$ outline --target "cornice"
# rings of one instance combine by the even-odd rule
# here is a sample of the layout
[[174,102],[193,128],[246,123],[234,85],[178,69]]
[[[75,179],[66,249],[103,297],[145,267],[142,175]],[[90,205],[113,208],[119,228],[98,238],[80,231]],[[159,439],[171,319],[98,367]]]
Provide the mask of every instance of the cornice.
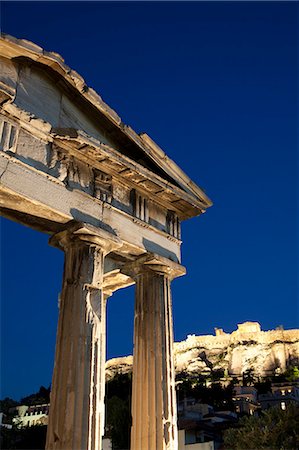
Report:
[[[106,104],[98,94],[91,88],[87,86],[83,78],[75,71],[66,65],[63,58],[57,53],[45,51],[39,46],[27,40],[15,38],[6,34],[2,34],[0,40],[0,55],[17,62],[21,58],[26,58],[36,63],[48,67],[49,71],[53,71],[69,85],[73,89],[77,92],[77,96],[89,103],[94,109],[108,120],[123,136],[140,149],[180,187],[168,182],[164,182],[172,192],[176,191],[178,195],[186,201],[191,207],[188,212],[178,211],[181,219],[186,219],[198,215],[212,205],[212,203],[203,190],[196,185],[163,151],[145,132],[139,135],[129,126],[124,124],[116,112]],[[150,179],[154,176],[163,179],[156,174],[135,162],[131,159],[131,164],[133,163],[138,170],[141,168],[151,174]],[[45,124],[40,134],[47,133],[46,129],[48,124]],[[34,126],[34,121],[39,119],[29,117],[32,126]],[[118,156],[124,157],[125,155],[113,149]],[[7,106],[9,110],[13,105],[11,104]],[[178,205],[173,205],[175,211]],[[39,122],[36,128],[39,129],[40,123]]]

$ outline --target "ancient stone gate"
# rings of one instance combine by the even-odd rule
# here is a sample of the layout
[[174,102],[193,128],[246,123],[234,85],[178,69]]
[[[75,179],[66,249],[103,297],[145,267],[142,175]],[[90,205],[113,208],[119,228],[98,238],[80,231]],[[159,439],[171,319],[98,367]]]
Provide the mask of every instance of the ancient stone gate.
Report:
[[104,430],[105,348],[106,300],[114,291],[132,284],[136,284],[134,335],[134,355],[131,448],[135,450],[177,450],[176,404],[174,378],[172,314],[170,284],[172,279],[185,273],[185,269],[180,263],[180,222],[204,212],[211,204],[210,200],[156,144],[145,134],[138,135],[128,126],[122,123],[118,116],[92,89],[88,88],[81,77],[67,66],[59,55],[46,52],[33,43],[3,35],[0,41],[0,100],[1,104],[0,145],[1,209],[4,216],[49,234],[51,244],[65,252],[65,266],[60,307],[46,449],[75,450],[101,450],[101,441]]

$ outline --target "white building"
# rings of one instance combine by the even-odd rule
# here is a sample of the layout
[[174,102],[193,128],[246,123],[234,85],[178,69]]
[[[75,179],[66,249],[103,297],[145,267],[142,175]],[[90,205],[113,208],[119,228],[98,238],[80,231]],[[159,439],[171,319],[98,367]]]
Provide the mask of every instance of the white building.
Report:
[[214,450],[214,443],[213,441],[203,442],[196,442],[186,435],[186,430],[181,429],[183,430],[179,430],[178,435],[179,444],[178,446],[178,450]]
[[49,404],[43,404],[39,405],[34,405],[30,406],[24,405],[17,406],[11,409],[17,414],[13,419],[13,423],[17,425],[20,428],[25,427],[29,427],[35,425],[47,425],[48,423]]

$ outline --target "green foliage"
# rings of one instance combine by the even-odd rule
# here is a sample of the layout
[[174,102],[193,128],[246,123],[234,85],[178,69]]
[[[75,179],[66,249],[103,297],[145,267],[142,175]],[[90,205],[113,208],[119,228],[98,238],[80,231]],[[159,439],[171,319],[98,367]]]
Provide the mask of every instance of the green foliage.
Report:
[[296,449],[299,445],[299,407],[294,404],[289,404],[286,410],[282,410],[278,407],[273,407],[262,413],[260,417],[256,416],[244,417],[241,419],[237,428],[231,428],[225,431],[224,436],[224,440],[225,448],[230,449],[273,449]]
[[291,382],[298,381],[299,379],[299,367],[297,366],[289,366],[286,371],[284,375],[285,375],[286,380]]
[[106,434],[110,436],[112,443],[114,449],[129,449],[130,444],[131,415],[130,410],[132,383],[132,374],[117,374],[113,379],[107,382],[106,387]]
[[194,397],[198,400],[204,403],[211,405],[216,410],[225,410],[232,409],[233,405],[232,404],[232,397],[233,385],[231,384],[226,387],[222,387],[220,383],[214,382],[209,388],[202,386],[198,386],[194,391]]
[[11,429],[1,428],[1,450],[24,449],[28,449],[32,450],[37,449],[44,449],[45,447],[47,426],[43,425],[38,425],[25,428],[21,428],[19,429],[15,427]]
[[186,372],[180,372],[176,377],[176,383],[178,394],[179,399],[182,399],[186,396],[192,396],[193,387],[198,384],[201,384],[201,380],[197,378],[193,377],[192,377]]
[[210,377],[211,381],[218,381],[222,378],[224,378],[224,369],[215,369],[217,370],[213,370],[211,371],[211,375]]
[[270,392],[271,392],[271,382],[269,379],[265,379],[267,380],[256,382],[254,385],[258,392],[258,394],[266,394]]
[[2,400],[0,400],[0,412],[2,412],[4,413],[6,417],[5,418],[6,423],[12,423],[12,419],[13,415],[8,410],[20,404],[16,401],[8,397],[7,397]]
[[243,380],[243,386],[252,386],[256,380],[256,377],[254,373],[254,369],[252,368],[250,368],[245,371],[244,371],[242,376]]
[[111,398],[114,396],[116,396],[124,400],[126,400],[131,397],[132,383],[132,375],[133,374],[130,373],[126,374],[116,374],[113,379],[107,382],[106,385],[106,398]]
[[273,382],[285,382],[289,381],[290,382],[299,381],[299,367],[296,365],[289,365],[284,373],[277,374],[271,377],[271,378]]
[[130,407],[128,402],[118,397],[114,396],[107,400],[107,415],[106,420],[108,435],[110,435],[114,449],[129,449],[129,442],[131,423]]
[[5,399],[0,400],[0,411],[6,414],[9,412],[9,409],[15,406],[19,405],[20,404],[16,401],[8,397],[4,398]]
[[[186,397],[191,397],[198,401],[209,404],[217,410],[225,410],[232,409],[233,407],[232,401],[233,385],[231,382],[227,387],[222,387],[220,382],[212,382],[211,387],[206,387],[206,377],[201,376],[191,377],[190,374],[183,372],[177,375],[176,379],[178,395],[178,401],[182,400]],[[221,379],[223,375],[223,371],[212,371],[214,380]]]
[[20,400],[20,404],[28,405],[28,406],[41,404],[45,404],[50,402],[50,393],[51,389],[49,385],[48,389],[43,386],[41,386],[38,392],[35,393],[23,398]]

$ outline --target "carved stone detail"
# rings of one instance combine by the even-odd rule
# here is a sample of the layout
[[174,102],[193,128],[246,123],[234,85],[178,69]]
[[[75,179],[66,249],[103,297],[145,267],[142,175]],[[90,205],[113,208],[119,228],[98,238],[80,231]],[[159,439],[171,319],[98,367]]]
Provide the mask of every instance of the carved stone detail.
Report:
[[73,188],[80,188],[85,191],[91,191],[93,182],[93,172],[90,166],[65,153],[60,149],[53,144],[51,158],[49,165],[49,168],[57,171],[57,178],[61,181],[65,182],[65,184]]
[[180,239],[181,237],[181,231],[180,222],[178,216],[172,211],[168,211],[166,219],[166,228],[168,233],[175,238]]
[[18,132],[18,128],[15,126],[10,122],[3,120],[1,120],[0,125],[0,150],[5,151],[9,151],[15,153]]
[[148,199],[143,196],[138,192],[135,189],[133,192],[133,212],[136,218],[147,223],[149,222],[149,212]]
[[113,192],[112,177],[99,170],[94,170],[94,196],[104,202],[111,203],[112,201],[113,196]]
[[52,169],[57,170],[58,174],[57,173],[57,177],[60,181],[64,181],[67,179],[68,173],[68,156],[58,148],[54,145],[53,144],[51,151],[51,156],[49,164],[49,168]]

